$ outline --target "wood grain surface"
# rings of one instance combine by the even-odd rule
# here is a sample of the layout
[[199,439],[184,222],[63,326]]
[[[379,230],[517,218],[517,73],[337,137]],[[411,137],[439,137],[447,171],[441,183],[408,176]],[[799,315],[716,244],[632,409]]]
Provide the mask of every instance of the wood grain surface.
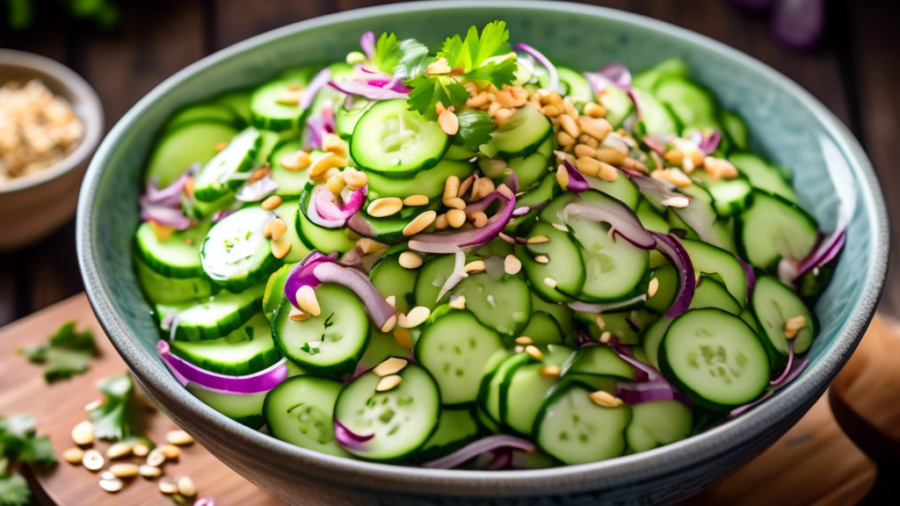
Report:
[[[37,419],[39,432],[50,437],[57,454],[72,446],[70,433],[73,426],[86,418],[83,406],[101,397],[94,387],[95,381],[127,370],[95,319],[83,293],[0,330],[0,413],[29,412]],[[790,497],[792,506],[838,506],[858,503],[867,493],[875,481],[876,467],[839,429],[830,411],[827,398],[823,397],[802,420],[772,447],[734,475],[683,505],[721,504],[753,506],[782,503],[783,498]],[[171,500],[158,493],[157,483],[139,478],[129,481],[121,492],[113,496],[98,488],[99,476],[81,467],[62,462],[49,470],[36,469],[35,477],[50,499],[61,506],[136,505],[171,505]],[[93,328],[102,352],[87,374],[46,386],[40,366],[29,364],[16,351],[19,347],[41,343],[64,322],[78,320],[80,328]],[[165,464],[164,471],[169,476],[189,475],[196,482],[200,496],[213,496],[218,506],[274,506],[282,503],[254,487],[196,444],[186,449],[178,462]],[[157,443],[163,443],[167,432],[177,427],[161,413],[154,410],[147,413],[144,433]],[[105,453],[108,443],[98,442],[94,447]],[[140,464],[140,458],[129,460]]]

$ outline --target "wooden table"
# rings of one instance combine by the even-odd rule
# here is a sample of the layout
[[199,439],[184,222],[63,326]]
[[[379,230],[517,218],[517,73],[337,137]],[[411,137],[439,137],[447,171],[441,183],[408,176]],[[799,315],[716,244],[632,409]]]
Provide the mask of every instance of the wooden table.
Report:
[[[747,15],[724,0],[598,0],[586,2],[644,14],[708,35],[762,60],[808,89],[849,126],[866,148],[876,168],[888,198],[889,212],[895,227],[900,227],[900,202],[889,196],[900,180],[892,150],[900,134],[900,100],[895,90],[900,73],[896,60],[900,50],[900,31],[896,27],[900,6],[895,0],[837,0],[828,2],[831,20],[823,47],[815,53],[800,53],[784,48],[773,39],[766,17]],[[111,34],[96,34],[91,27],[54,19],[25,34],[12,34],[0,27],[0,46],[34,52],[59,60],[86,78],[99,94],[106,109],[107,125],[111,127],[138,99],[169,75],[206,55],[248,37],[290,23],[338,11],[384,3],[376,0],[226,0],[164,1],[120,1],[127,6],[119,31]],[[70,223],[42,243],[21,252],[0,255],[0,326],[25,316],[83,290],[74,249],[74,223]],[[894,268],[880,309],[887,314],[900,315],[900,280],[900,269]]]

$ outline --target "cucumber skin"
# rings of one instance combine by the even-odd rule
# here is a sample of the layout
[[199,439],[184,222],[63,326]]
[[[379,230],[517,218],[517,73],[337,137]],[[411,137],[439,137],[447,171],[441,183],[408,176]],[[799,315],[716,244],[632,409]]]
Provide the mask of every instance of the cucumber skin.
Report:
[[[415,457],[416,461],[422,463],[436,460],[455,452],[459,450],[478,439],[481,434],[481,431],[475,416],[469,407],[469,415],[475,424],[476,428],[475,432],[462,439],[457,440],[444,445],[435,446],[419,451]],[[461,411],[442,407],[442,415],[444,410]],[[440,417],[437,424],[440,428]],[[435,433],[438,431],[436,427]]]
[[[664,344],[665,336],[659,346],[658,357],[660,369],[664,377],[670,381],[675,386],[677,390],[685,395],[696,405],[714,412],[721,413],[725,413],[739,406],[736,405],[724,405],[713,402],[706,399],[693,392],[686,384],[679,380],[670,365]],[[702,311],[718,311],[733,317],[738,320],[748,328],[754,335],[758,335],[745,321],[736,316],[719,309],[708,308]],[[673,320],[666,333],[667,334],[675,323],[681,316]],[[760,344],[765,348],[765,343]],[[759,341],[766,341],[762,339]]]
[[[268,255],[258,269],[250,273],[245,278],[228,280],[223,279],[219,280],[213,279],[214,282],[231,292],[240,292],[250,287],[258,284],[267,282],[270,275],[279,269],[283,264],[282,260],[276,258],[272,255]],[[209,236],[202,243],[200,251],[202,255]]]
[[[790,207],[799,212],[812,228],[818,231],[819,227],[817,221],[806,210],[794,203],[779,195],[754,188],[748,199],[745,212],[750,210],[754,204],[754,196],[758,192],[772,198],[781,203]],[[744,259],[748,259],[747,245],[743,239],[744,217],[744,212],[736,216],[734,223],[734,234],[737,250],[740,257]],[[779,260],[777,257],[773,262],[765,266],[755,266],[765,270],[771,270],[777,267]]]
[[[174,304],[210,296],[218,292],[221,288],[203,275],[195,278],[170,278],[162,275],[152,269],[135,254],[134,261],[138,280],[145,297],[153,303]],[[154,277],[162,278],[164,282],[180,285],[191,283],[194,291],[188,296],[184,296],[180,293],[174,291],[171,287],[155,286]]]
[[180,324],[176,327],[174,335],[174,340],[198,341],[216,339],[225,336],[244,325],[248,320],[258,312],[262,301],[262,293],[259,298],[254,300],[249,304],[239,309],[237,313],[237,318],[216,321],[214,326],[194,326],[186,327]]
[[[214,202],[228,194],[230,192],[235,191],[243,185],[245,181],[239,180],[233,180],[228,182],[225,188],[217,189],[210,187],[196,187],[194,194],[195,200],[209,203]],[[258,131],[252,146],[234,172],[239,173],[246,172],[253,168],[257,155],[262,143],[262,137]],[[208,164],[217,159],[215,155],[201,170],[201,174]],[[235,137],[239,136],[247,130],[238,133]]]
[[290,361],[311,374],[321,376],[328,378],[336,378],[346,374],[352,374],[356,369],[358,363],[365,351],[371,339],[371,325],[368,325],[365,340],[359,351],[358,356],[352,356],[343,361],[333,365],[324,367],[300,362],[294,359],[291,353],[290,354],[279,338],[276,328],[279,322],[279,314],[283,311],[289,314],[291,303],[285,297],[275,312],[271,321],[272,334],[275,345],[279,352]]

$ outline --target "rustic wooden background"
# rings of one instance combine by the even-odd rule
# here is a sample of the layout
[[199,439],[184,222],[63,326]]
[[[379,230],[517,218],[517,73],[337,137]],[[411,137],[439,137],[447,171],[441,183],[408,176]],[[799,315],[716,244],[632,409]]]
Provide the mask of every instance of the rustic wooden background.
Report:
[[[744,13],[725,0],[596,0],[584,2],[640,13],[705,34],[762,60],[808,89],[846,123],[866,148],[879,174],[895,228],[900,226],[900,201],[891,197],[900,182],[892,151],[900,137],[900,98],[895,90],[900,79],[900,31],[896,22],[900,17],[900,3],[896,0],[827,0],[830,21],[823,46],[810,54],[786,49],[773,38],[767,18]],[[330,13],[384,3],[376,0],[128,0],[119,30],[108,34],[97,33],[90,26],[54,19],[41,21],[34,30],[16,35],[0,26],[0,47],[31,51],[61,61],[86,78],[101,96],[109,129],[136,101],[165,78],[198,59],[241,40],[290,23]],[[83,291],[74,247],[74,225],[72,221],[43,242],[24,251],[0,255],[0,326]],[[882,311],[897,317],[900,313],[900,273],[894,268],[882,304]]]

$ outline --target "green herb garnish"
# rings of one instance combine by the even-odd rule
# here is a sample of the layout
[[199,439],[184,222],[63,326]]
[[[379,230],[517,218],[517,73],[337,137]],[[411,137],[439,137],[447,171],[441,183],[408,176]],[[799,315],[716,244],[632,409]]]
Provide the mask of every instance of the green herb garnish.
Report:
[[89,412],[88,417],[93,424],[95,436],[102,440],[120,441],[137,434],[141,411],[142,407],[135,397],[133,382],[130,373],[106,378],[97,385],[98,390],[104,394],[105,402],[99,407]]
[[13,466],[18,463],[33,463],[45,466],[51,465],[57,462],[53,448],[49,440],[46,436],[37,437],[34,418],[27,414],[18,414],[5,418],[0,417],[0,506],[25,506],[31,504],[32,498],[26,480],[19,475],[12,473]]
[[459,124],[459,129],[454,139],[454,143],[462,146],[471,151],[478,151],[480,146],[490,141],[491,133],[496,129],[491,118],[488,114],[482,111],[468,109],[457,113]]
[[52,382],[86,372],[91,358],[96,355],[97,351],[92,331],[89,329],[82,332],[75,332],[76,322],[72,321],[64,324],[45,344],[19,349],[20,353],[24,354],[31,362],[45,364],[44,375],[46,382]]

